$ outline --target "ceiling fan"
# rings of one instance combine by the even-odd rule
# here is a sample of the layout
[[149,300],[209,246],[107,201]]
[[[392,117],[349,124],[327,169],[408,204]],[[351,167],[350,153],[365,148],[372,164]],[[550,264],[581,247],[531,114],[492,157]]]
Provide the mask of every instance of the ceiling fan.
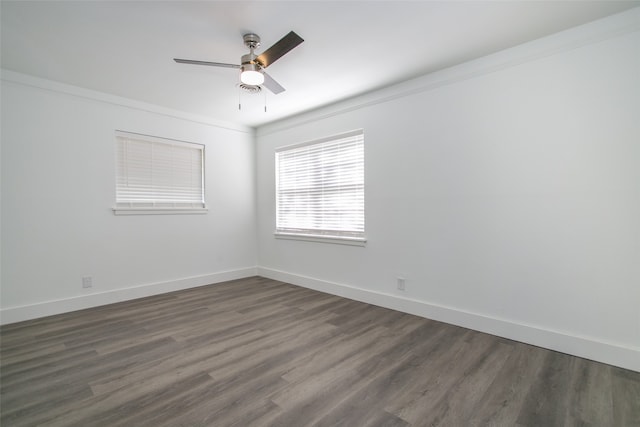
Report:
[[231,68],[239,68],[241,71],[240,76],[241,86],[245,85],[248,90],[255,89],[259,90],[261,84],[275,94],[282,93],[285,89],[263,70],[304,41],[299,35],[292,31],[258,56],[253,51],[260,46],[260,38],[257,34],[250,33],[243,36],[244,44],[251,52],[242,56],[240,65],[214,62],[174,58],[174,61],[178,63],[213,66]]

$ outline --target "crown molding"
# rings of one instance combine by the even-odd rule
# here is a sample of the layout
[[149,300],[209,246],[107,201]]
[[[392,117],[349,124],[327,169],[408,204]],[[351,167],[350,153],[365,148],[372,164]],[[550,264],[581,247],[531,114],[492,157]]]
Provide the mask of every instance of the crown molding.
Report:
[[110,94],[41,78],[5,69],[0,69],[0,80],[10,83],[39,89],[91,100],[122,107],[134,109],[160,115],[238,132],[253,134],[255,133],[255,129],[251,127],[233,123],[227,122],[164,107]]
[[463,81],[570,51],[589,45],[635,32],[640,31],[640,6],[636,8],[519,45],[470,61],[372,91],[360,95],[259,126],[256,131],[257,136],[262,136],[314,122],[371,106],[418,94]]

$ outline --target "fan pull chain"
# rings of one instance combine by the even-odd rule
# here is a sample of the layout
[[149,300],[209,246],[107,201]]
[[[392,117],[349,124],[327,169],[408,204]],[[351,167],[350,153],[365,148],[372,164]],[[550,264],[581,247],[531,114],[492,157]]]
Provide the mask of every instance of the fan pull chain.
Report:
[[262,91],[264,92],[264,111],[266,114],[267,110],[267,102],[266,91]]
[[238,106],[240,112],[241,109],[241,89],[238,85]]

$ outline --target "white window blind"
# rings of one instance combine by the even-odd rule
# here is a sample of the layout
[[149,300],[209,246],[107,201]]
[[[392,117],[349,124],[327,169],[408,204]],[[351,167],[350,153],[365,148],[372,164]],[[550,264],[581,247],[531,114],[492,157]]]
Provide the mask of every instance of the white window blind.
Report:
[[116,132],[117,148],[116,208],[153,209],[169,210],[174,209],[204,209],[204,145],[123,132]]
[[365,223],[364,212],[364,137],[362,129],[344,134],[290,147],[285,147],[276,151],[276,234],[327,237],[364,240]]

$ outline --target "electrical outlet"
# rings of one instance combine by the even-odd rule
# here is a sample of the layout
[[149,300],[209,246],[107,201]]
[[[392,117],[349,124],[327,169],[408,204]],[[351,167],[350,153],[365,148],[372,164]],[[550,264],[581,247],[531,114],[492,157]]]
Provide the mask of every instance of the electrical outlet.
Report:
[[82,287],[85,288],[92,288],[93,283],[92,282],[92,277],[90,276],[84,276],[86,277],[82,277]]
[[397,289],[401,291],[405,291],[405,278],[401,277],[397,277]]

